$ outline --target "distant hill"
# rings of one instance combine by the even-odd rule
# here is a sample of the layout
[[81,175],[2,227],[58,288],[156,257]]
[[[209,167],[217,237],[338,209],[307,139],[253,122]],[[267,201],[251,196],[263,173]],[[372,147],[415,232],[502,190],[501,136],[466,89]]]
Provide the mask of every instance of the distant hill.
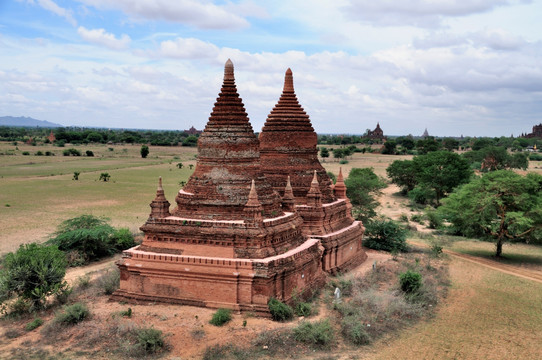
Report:
[[0,118],[0,126],[9,126],[32,127],[43,127],[50,128],[61,127],[65,126],[58,124],[47,121],[39,120],[28,117],[20,117],[4,116]]

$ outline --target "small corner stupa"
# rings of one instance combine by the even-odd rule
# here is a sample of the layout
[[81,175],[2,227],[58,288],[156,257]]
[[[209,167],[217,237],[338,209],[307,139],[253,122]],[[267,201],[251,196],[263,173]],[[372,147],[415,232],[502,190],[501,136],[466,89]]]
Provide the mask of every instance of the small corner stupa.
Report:
[[151,214],[143,227],[144,239],[140,246],[124,251],[122,260],[118,264],[121,275],[120,288],[113,295],[113,299],[128,301],[158,301],[216,308],[223,307],[268,315],[267,301],[273,297],[289,303],[294,294],[308,294],[323,285],[324,275],[321,261],[324,250],[318,239],[308,237],[304,230],[303,219],[295,209],[292,188],[285,177],[282,192],[288,194],[282,198],[275,192],[260,167],[260,143],[254,133],[235,84],[233,63],[228,59],[225,66],[223,85],[208,122],[198,141],[198,158],[195,170],[185,186],[178,193],[175,200],[177,205],[171,212],[160,181],[156,197],[151,203]]
[[317,135],[312,126],[309,117],[298,102],[294,89],[292,70],[288,69],[285,75],[283,91],[278,102],[270,113],[259,135],[262,171],[271,181],[274,188],[282,195],[290,182],[295,200],[295,209],[303,219],[304,233],[310,238],[319,239],[325,250],[322,260],[324,270],[331,273],[348,270],[363,262],[368,257],[362,247],[362,238],[365,229],[360,221],[355,221],[351,214],[352,207],[346,195],[346,190],[341,171],[335,187],[317,157]]

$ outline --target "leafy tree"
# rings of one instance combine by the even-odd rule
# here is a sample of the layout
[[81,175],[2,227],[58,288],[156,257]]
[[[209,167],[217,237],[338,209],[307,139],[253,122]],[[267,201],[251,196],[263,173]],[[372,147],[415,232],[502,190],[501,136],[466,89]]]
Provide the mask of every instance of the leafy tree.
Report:
[[196,136],[192,135],[190,135],[183,140],[182,145],[183,146],[193,146],[191,147],[197,146],[197,143],[198,139]]
[[382,150],[382,154],[385,154],[394,155],[396,152],[397,143],[395,141],[391,140],[384,142],[384,149]]
[[350,172],[345,182],[347,189],[347,195],[354,206],[357,218],[363,221],[370,219],[376,215],[375,209],[379,204],[376,198],[382,188],[386,187],[385,182],[374,173],[373,168],[353,168]]
[[110,177],[111,176],[107,173],[101,173],[99,179],[99,180],[103,180],[105,182],[109,181]]
[[462,156],[472,164],[477,162],[481,164],[481,171],[492,171],[513,168],[520,168],[525,170],[528,166],[528,159],[526,154],[520,153],[512,154],[514,155],[509,154],[506,148],[498,146],[486,146],[479,150],[467,152]]
[[146,145],[142,145],[140,151],[141,156],[142,158],[146,158],[148,156],[149,152],[149,147]]
[[390,164],[386,170],[388,176],[391,180],[391,182],[401,187],[402,187],[402,192],[406,194],[407,192],[411,191],[415,187],[417,183],[415,170],[414,168],[414,164],[412,160],[396,160]]
[[418,148],[419,153],[424,154],[431,152],[440,150],[441,144],[434,139],[434,137],[429,137],[427,138],[422,140],[418,140],[416,144],[417,150]]
[[67,285],[63,281],[67,264],[65,256],[56,246],[46,246],[32,243],[30,244],[21,245],[15,253],[8,253],[5,258],[3,264],[3,270],[0,274],[0,288],[1,300],[5,300],[13,295],[19,296],[25,299],[30,300],[35,308],[41,308],[44,304],[47,296],[53,295],[61,291]]
[[328,158],[330,154],[328,148],[324,147],[323,146],[320,150],[320,156],[325,159],[326,158]]
[[447,150],[452,151],[458,149],[459,145],[459,141],[453,138],[445,138],[442,143],[443,147]]
[[439,209],[439,213],[452,224],[453,231],[464,236],[478,237],[496,241],[496,256],[500,257],[502,253],[502,246],[505,241],[528,241],[533,240],[540,241],[542,237],[542,186],[542,176],[531,172],[525,177],[508,170],[500,170],[488,173],[459,188],[443,201],[443,206]]
[[333,149],[333,154],[334,158],[338,159],[342,159],[346,157],[345,150],[344,148],[335,148],[337,149]]
[[415,145],[415,144],[414,140],[410,137],[401,137],[396,139],[397,143],[403,147],[408,150],[410,150],[414,149]]
[[441,200],[446,194],[451,192],[454,188],[469,181],[472,171],[469,166],[468,162],[455,153],[444,151],[435,151],[422,156],[418,156],[413,159],[413,164],[415,171],[415,176],[418,184],[422,185],[427,188],[434,190],[437,204],[438,206]]
[[475,151],[477,151],[485,147],[492,146],[494,145],[494,143],[493,139],[489,138],[482,138],[475,140],[472,146],[472,150]]

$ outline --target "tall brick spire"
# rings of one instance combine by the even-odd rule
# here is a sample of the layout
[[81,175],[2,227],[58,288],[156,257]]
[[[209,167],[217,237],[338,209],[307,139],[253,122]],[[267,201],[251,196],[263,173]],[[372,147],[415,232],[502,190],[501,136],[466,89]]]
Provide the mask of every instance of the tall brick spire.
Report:
[[340,168],[338,177],[334,187],[334,191],[335,195],[338,199],[346,199],[346,186],[344,182],[342,171],[342,168]]
[[270,179],[275,190],[281,194],[284,192],[287,176],[291,176],[293,192],[297,202],[304,202],[313,174],[313,169],[317,170],[320,181],[320,189],[324,203],[328,203],[335,200],[331,187],[331,181],[325,170],[318,161],[317,136],[311,124],[309,117],[299,103],[294,90],[292,70],[288,69],[285,75],[284,85],[282,94],[278,102],[270,113],[259,137],[262,169],[266,175]]
[[253,178],[259,195],[259,199],[266,215],[280,213],[280,199],[266,180],[260,169],[260,163],[259,142],[254,133],[242,101],[236,89],[233,63],[229,60],[225,63],[223,84],[205,129],[198,139],[198,159],[195,170],[185,186],[176,197],[177,207],[173,214],[177,216],[193,216],[208,219],[232,219],[243,217],[243,209],[248,199],[250,186]]
[[156,196],[154,200],[150,203],[151,211],[150,218],[163,218],[169,216],[170,214],[169,210],[170,204],[166,199],[162,185],[162,179],[163,178],[159,177],[159,181]]

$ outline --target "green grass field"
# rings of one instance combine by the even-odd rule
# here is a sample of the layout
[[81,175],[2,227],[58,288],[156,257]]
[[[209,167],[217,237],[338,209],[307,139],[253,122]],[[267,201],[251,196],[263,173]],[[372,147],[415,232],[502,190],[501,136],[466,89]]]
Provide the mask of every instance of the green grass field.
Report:
[[[94,152],[95,157],[85,157],[62,156],[63,148],[48,146],[18,146],[17,155],[0,155],[0,229],[0,254],[15,250],[22,243],[45,240],[63,220],[83,214],[92,214],[111,218],[113,225],[126,227],[135,232],[145,221],[150,210],[148,205],[154,197],[158,181],[158,176],[162,176],[166,195],[170,203],[174,204],[175,195],[180,188],[179,181],[186,181],[193,170],[189,169],[190,164],[195,165],[196,148],[176,147],[151,147],[151,151],[147,159],[142,159],[139,154],[140,146],[73,146],[84,154],[87,149]],[[20,155],[24,150],[33,154],[38,151],[52,151],[59,153],[55,156]],[[2,143],[0,147],[0,154],[5,152],[16,147],[10,143]],[[109,182],[98,181],[102,172],[108,172],[111,177]],[[72,180],[74,171],[80,172],[78,181]],[[185,166],[180,170],[176,165],[181,161]]]

